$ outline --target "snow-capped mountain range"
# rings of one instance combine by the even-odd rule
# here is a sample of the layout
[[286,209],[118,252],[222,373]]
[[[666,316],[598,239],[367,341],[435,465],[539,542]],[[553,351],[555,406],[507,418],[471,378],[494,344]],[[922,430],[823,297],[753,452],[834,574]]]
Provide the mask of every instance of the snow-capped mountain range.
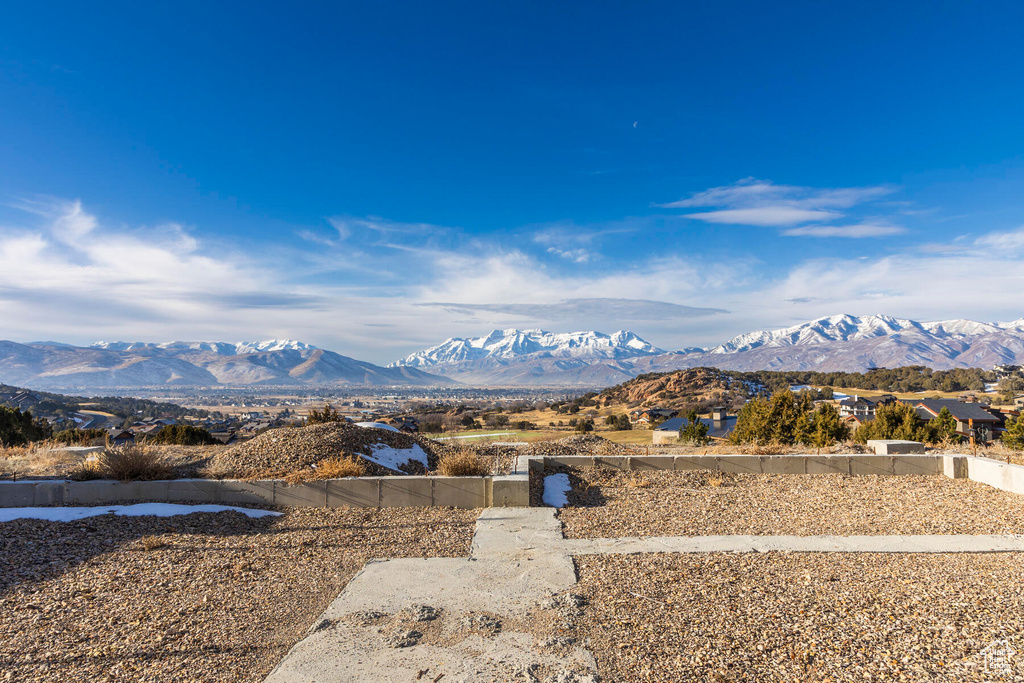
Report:
[[842,314],[821,318],[786,328],[745,333],[712,348],[688,348],[666,353],[627,330],[610,335],[593,332],[554,334],[538,330],[496,330],[484,337],[465,339],[454,338],[393,363],[392,367],[417,367],[473,385],[508,386],[604,386],[619,383],[639,374],[702,366],[748,371],[764,369],[785,370],[863,371],[872,368],[922,364],[937,370],[958,367],[991,367],[997,364],[1024,364],[1024,319],[1003,323],[985,323],[960,319],[924,323],[882,315],[855,316]]
[[446,364],[480,360],[489,358],[510,360],[530,355],[540,355],[551,358],[630,358],[638,356],[665,353],[631,332],[619,331],[610,335],[592,331],[565,333],[552,333],[537,329],[520,330],[519,329],[493,330],[488,336],[472,338],[450,338],[435,347],[412,354],[387,366],[430,367]]
[[780,329],[745,333],[715,347],[663,351],[629,331],[553,333],[540,330],[496,330],[480,338],[451,338],[434,347],[410,355],[384,368],[290,339],[249,342],[100,342],[84,348],[55,342],[14,343],[0,340],[0,382],[35,388],[90,388],[177,385],[346,385],[433,386],[458,383],[474,386],[567,386],[600,388],[620,383],[640,374],[703,366],[746,371],[781,370],[863,371],[871,368],[922,365],[938,370],[960,367],[991,367],[997,364],[1024,364],[1024,319],[1003,323],[986,323],[959,319],[925,323],[881,315],[863,316],[835,315]]
[[160,349],[170,351],[207,351],[222,355],[235,355],[290,350],[303,351],[316,349],[317,347],[298,341],[273,339],[273,340],[240,342],[234,344],[222,342],[187,342],[179,341],[159,343],[137,342],[106,342],[102,341],[93,343],[88,347],[115,351],[133,351],[145,349]]
[[450,385],[454,381],[409,367],[385,368],[296,341],[274,340],[234,343],[218,342],[98,342],[87,347],[78,347],[55,342],[36,342],[28,344],[0,341],[0,383],[33,388],[64,388],[87,389],[146,387],[163,385],[212,386],[279,385],[431,386]]

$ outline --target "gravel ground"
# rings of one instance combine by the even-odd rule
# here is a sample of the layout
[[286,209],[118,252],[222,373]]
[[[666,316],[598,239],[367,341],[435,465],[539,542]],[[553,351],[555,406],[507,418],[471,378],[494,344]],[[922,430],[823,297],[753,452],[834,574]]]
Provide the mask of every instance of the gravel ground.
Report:
[[51,681],[260,682],[369,558],[468,556],[477,511],[442,508],[402,509],[339,509],[289,508],[283,517],[251,519],[237,513],[201,513],[173,518],[100,516],[68,524],[22,520],[0,525],[0,681],[34,682]]
[[567,469],[573,487],[568,506],[559,511],[567,538],[593,538],[635,536],[684,536],[732,534],[773,535],[1003,534],[1024,533],[1024,498],[979,483],[936,476],[885,476],[732,474],[703,471],[620,471],[596,468]]
[[[937,555],[769,554],[591,556],[576,560],[581,580],[576,590],[588,599],[579,628],[597,659],[602,679],[618,683],[638,681],[786,681],[1024,681],[1024,590],[1019,579],[1024,559],[1021,554]],[[984,649],[998,639],[1006,639],[1017,654],[1010,659],[1011,673],[985,672]]]

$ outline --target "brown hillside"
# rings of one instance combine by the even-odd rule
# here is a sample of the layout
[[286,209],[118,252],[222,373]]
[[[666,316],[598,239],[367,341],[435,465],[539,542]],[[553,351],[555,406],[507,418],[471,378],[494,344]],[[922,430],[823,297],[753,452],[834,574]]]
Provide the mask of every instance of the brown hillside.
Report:
[[700,367],[682,370],[670,373],[640,376],[623,384],[604,390],[597,399],[601,406],[622,406],[630,408],[654,406],[676,410],[688,409],[697,405],[706,406],[713,404],[735,405],[747,397],[746,387],[732,379],[725,373],[717,369]]

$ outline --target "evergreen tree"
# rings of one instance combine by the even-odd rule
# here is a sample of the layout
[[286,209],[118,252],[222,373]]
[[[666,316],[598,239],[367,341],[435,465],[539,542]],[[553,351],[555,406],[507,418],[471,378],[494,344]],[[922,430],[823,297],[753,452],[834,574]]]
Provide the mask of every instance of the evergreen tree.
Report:
[[690,411],[686,417],[686,423],[679,431],[679,438],[685,442],[697,445],[705,445],[710,441],[707,436],[708,430],[708,426],[700,421],[697,411]]
[[1016,451],[1024,450],[1024,419],[1010,417],[1006,422],[1006,428],[1000,440],[1006,447]]

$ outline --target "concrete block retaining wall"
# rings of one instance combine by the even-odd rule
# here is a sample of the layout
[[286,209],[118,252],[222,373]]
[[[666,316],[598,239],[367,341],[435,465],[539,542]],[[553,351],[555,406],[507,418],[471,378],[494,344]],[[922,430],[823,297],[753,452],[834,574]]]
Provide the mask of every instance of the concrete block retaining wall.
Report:
[[530,476],[542,476],[547,466],[604,467],[626,470],[709,470],[738,473],[888,475],[944,475],[951,478],[965,478],[1015,493],[1024,494],[1024,467],[985,458],[956,455],[909,455],[891,456],[799,455],[777,456],[737,455],[663,456],[563,456],[553,457],[519,456],[510,475],[482,477],[369,477],[326,480],[293,485],[280,480],[245,481],[192,479],[145,482],[34,480],[0,483],[0,507],[116,504],[131,501],[145,501],[328,507],[408,507],[447,506],[459,508],[528,507]]
[[280,480],[241,481],[192,479],[142,482],[38,480],[0,483],[0,507],[10,507],[117,504],[132,501],[234,504],[264,504],[305,507],[418,507],[445,506],[461,508],[479,508],[494,505],[526,506],[528,502],[528,477],[522,475],[497,477],[371,477],[325,480],[292,485]]

